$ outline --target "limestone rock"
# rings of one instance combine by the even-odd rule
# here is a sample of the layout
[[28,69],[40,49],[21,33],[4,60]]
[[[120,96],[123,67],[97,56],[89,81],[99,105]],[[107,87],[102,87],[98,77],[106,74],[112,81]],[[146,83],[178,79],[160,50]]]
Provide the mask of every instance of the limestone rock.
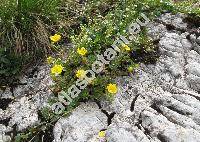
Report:
[[199,36],[196,41],[197,41],[197,42],[200,46],[200,36]]
[[1,91],[0,96],[0,98],[13,98],[12,94],[11,89],[12,88],[8,87],[3,91]]
[[10,127],[6,127],[5,125],[0,124],[0,142],[10,142],[11,141],[11,137],[5,134],[5,133],[10,131],[12,129]]
[[55,138],[54,142],[62,142],[60,141],[72,142],[76,141],[77,142],[92,142],[91,140],[96,138],[98,135],[99,131],[100,131],[107,128],[107,118],[105,114],[101,112],[101,111],[95,103],[89,103],[85,104],[82,104],[75,109],[69,117],[63,118],[58,121],[55,126],[54,130],[54,134]]
[[187,27],[187,23],[183,22],[183,19],[187,16],[183,14],[178,14],[174,15],[170,13],[166,13],[166,14],[161,15],[160,20],[164,23],[168,25],[173,25],[175,28],[180,29],[186,29]]
[[19,130],[23,130],[28,127],[31,126],[35,125],[38,121],[37,106],[31,101],[26,97],[22,97],[22,98],[15,102],[9,105],[9,106],[5,112],[4,114],[7,119],[7,117],[11,117],[11,118],[9,122],[9,126],[14,126],[12,125],[17,124],[17,129]]
[[[27,70],[26,74],[20,78],[20,81],[17,87],[10,89],[12,88],[6,88],[6,89],[0,96],[0,102],[4,99],[12,99],[8,104],[4,104],[4,110],[0,109],[0,121],[2,120],[9,119],[8,123],[11,128],[14,124],[15,125],[17,126],[17,130],[23,130],[29,127],[36,125],[39,121],[38,114],[38,110],[46,106],[48,106],[48,100],[51,96],[52,93],[50,89],[50,86],[54,84],[49,74],[50,69],[48,65],[40,65],[33,69]],[[10,91],[13,90],[13,93]]]

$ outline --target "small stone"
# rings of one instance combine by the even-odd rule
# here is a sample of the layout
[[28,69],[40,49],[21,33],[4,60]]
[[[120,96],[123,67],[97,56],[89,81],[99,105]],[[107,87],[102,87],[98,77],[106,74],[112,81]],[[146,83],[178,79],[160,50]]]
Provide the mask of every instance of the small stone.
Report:
[[6,91],[2,91],[4,92],[0,95],[1,98],[13,98],[13,97],[10,87],[8,87],[4,90]]
[[199,36],[196,41],[197,41],[197,42],[200,46],[200,36]]
[[190,40],[194,42],[196,41],[196,35],[195,34],[191,34],[190,36]]

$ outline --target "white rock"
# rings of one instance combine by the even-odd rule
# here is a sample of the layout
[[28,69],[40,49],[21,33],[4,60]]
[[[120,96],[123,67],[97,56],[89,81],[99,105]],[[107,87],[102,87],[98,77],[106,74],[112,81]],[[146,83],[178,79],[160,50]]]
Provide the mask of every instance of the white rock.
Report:
[[101,112],[101,111],[95,103],[85,103],[87,104],[82,104],[74,110],[70,116],[65,118],[60,119],[56,124],[54,130],[54,134],[55,138],[54,142],[62,142],[60,141],[67,142],[74,142],[74,141],[78,142],[82,142],[91,141],[91,139],[94,139],[98,137],[98,133],[103,129],[106,129],[107,127],[107,118],[105,114]]
[[8,87],[5,89],[6,90],[1,93],[0,94],[0,98],[13,98],[12,93],[10,89],[10,87]]
[[200,36],[199,36],[196,41],[197,41],[197,42],[200,46]]
[[161,15],[159,19],[163,22],[168,25],[173,25],[175,28],[180,29],[186,29],[187,27],[187,23],[184,23],[183,20],[186,16],[187,15],[180,14],[172,15],[171,13],[168,13]]
[[17,124],[17,129],[19,130],[23,130],[28,127],[37,124],[39,122],[38,118],[37,109],[36,105],[26,97],[22,97],[22,98],[10,105],[9,106],[7,110],[6,109],[5,114],[10,115],[8,116],[12,118],[11,119],[9,123],[9,126],[14,126],[12,125]]
[[11,128],[7,128],[7,127],[1,124],[0,125],[0,142],[10,142],[11,141],[11,137],[5,134],[7,132],[10,130],[11,130]]

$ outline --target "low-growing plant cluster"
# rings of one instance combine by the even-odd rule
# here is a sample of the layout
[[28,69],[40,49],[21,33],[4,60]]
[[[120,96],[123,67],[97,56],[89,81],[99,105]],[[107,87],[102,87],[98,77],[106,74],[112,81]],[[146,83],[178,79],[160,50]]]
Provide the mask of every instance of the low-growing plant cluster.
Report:
[[[85,22],[80,23],[78,27],[80,32],[75,31],[71,31],[70,38],[74,45],[67,51],[67,55],[58,57],[60,58],[49,57],[47,62],[52,66],[51,73],[52,77],[56,83],[54,87],[55,97],[51,102],[52,105],[54,102],[59,101],[58,96],[63,94],[58,92],[67,92],[71,85],[74,85],[77,79],[84,78],[85,71],[92,68],[92,64],[97,59],[97,55],[101,54],[112,45],[115,40],[121,35],[127,36],[127,27],[138,18],[142,19],[139,14],[145,13],[149,19],[153,19],[163,13],[168,12],[176,13],[180,12],[199,17],[199,9],[191,6],[197,1],[189,1],[182,3],[180,2],[172,3],[172,1],[166,0],[162,1],[158,0],[153,1],[149,0],[131,1],[133,0],[119,1],[100,0],[102,1],[90,1],[84,6],[87,7],[80,17],[85,17]],[[104,99],[111,100],[118,90],[115,80],[118,76],[130,75],[141,63],[155,63],[158,56],[158,51],[157,47],[147,36],[145,28],[142,28],[140,33],[128,44],[121,44],[120,47],[121,51],[116,58],[107,65],[105,65],[102,72],[96,75],[96,78],[91,82],[89,84],[72,102],[69,106],[66,106],[64,113],[76,106],[81,102],[89,100],[98,101]],[[184,9],[185,5],[187,5],[188,9]],[[53,46],[59,45],[59,41]]]
[[[78,79],[84,78],[85,71],[91,69],[93,63],[97,60],[97,56],[104,53],[105,50],[109,48],[118,37],[122,35],[128,38],[127,31],[128,26],[134,22],[138,18],[142,20],[141,13],[144,13],[151,19],[162,13],[173,9],[173,5],[168,1],[162,1],[156,0],[152,2],[147,0],[137,1],[133,1],[131,0],[110,2],[111,8],[106,8],[108,1],[103,0],[99,1],[93,1],[88,3],[85,7],[89,7],[86,11],[86,20],[88,22],[80,24],[80,33],[72,32],[70,38],[74,45],[67,52],[67,57],[61,57],[57,58],[49,57],[48,61],[52,66],[51,73],[52,77],[56,83],[54,89],[57,94],[62,91],[66,92],[76,81]],[[158,56],[157,48],[147,36],[144,26],[139,33],[130,41],[130,44],[121,44],[120,47],[121,51],[115,59],[108,64],[105,65],[102,72],[96,75],[95,79],[89,83],[88,87],[81,92],[78,97],[74,98],[70,106],[66,106],[66,111],[70,108],[76,106],[80,102],[89,100],[98,101],[102,99],[106,99],[111,100],[114,94],[117,92],[118,88],[115,82],[115,78],[119,76],[129,75],[138,67],[140,63],[155,63]],[[59,40],[57,40],[53,45],[59,44]],[[56,96],[54,101],[59,99]],[[50,38],[58,36],[59,35],[55,35]]]

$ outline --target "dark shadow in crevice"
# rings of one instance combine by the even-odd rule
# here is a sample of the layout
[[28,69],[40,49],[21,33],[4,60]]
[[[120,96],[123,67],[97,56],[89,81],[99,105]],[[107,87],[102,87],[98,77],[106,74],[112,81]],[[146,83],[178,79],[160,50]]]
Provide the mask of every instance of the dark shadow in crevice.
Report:
[[167,137],[159,133],[157,136],[158,139],[162,142],[169,142],[168,138],[165,138]]
[[[155,39],[157,40],[153,40],[153,44],[157,46],[159,46],[158,45],[160,41],[160,39]],[[158,47],[158,48],[159,48],[160,47]]]
[[177,122],[175,121],[177,120],[174,120],[165,115],[161,109],[158,107],[162,104],[156,103],[154,102],[150,107],[157,111],[158,113],[159,114],[160,114],[167,118],[167,120],[171,122],[172,123],[179,125],[181,125]]
[[137,94],[135,98],[133,100],[131,104],[130,110],[133,112],[134,111],[135,103],[137,99],[139,96],[139,94]]
[[13,100],[10,98],[3,98],[1,99],[0,100],[0,109],[5,110],[6,110],[6,109],[8,106]]
[[188,23],[188,28],[190,29],[195,28],[199,28],[200,22],[200,17],[193,14],[188,15],[185,19],[184,17],[183,22]]
[[154,50],[150,51],[147,52],[145,48],[144,50],[144,48],[141,44],[141,47],[137,49],[130,52],[130,56],[132,60],[136,63],[152,64],[155,64],[160,56],[159,50],[159,46],[155,46]]
[[108,119],[107,120],[108,126],[112,123],[112,119],[116,113],[114,112],[110,113],[110,114],[105,110],[102,109],[101,111],[106,115]]
[[109,114],[106,110],[103,110],[101,105],[99,101],[95,100],[95,102],[98,106],[100,110],[101,108],[101,112],[102,112],[107,116],[107,120],[108,126],[112,123],[112,120],[116,113],[114,112],[113,112]]
[[11,118],[10,117],[5,119],[0,120],[0,124],[2,124],[6,126],[6,128],[9,124],[9,122]]
[[52,142],[54,140],[53,127],[54,126],[49,126],[45,131],[41,131],[38,135],[39,139],[42,140],[42,138],[44,142]]
[[177,28],[173,25],[171,24],[167,24],[165,25],[167,30],[170,31],[172,31],[176,29]]
[[163,115],[163,113],[155,102],[150,106],[150,107],[157,111],[158,113]]
[[[188,95],[193,97],[199,101],[200,101],[200,97],[190,94],[188,94]],[[199,92],[198,94],[200,94]]]
[[147,129],[143,127],[142,126],[142,113],[144,110],[140,113],[140,115],[138,121],[135,125],[136,127],[142,131],[143,131],[143,132],[147,137],[150,141],[150,138],[152,138],[150,135],[150,131]]
[[141,117],[142,111],[139,116],[138,122],[134,125],[138,127],[138,130],[139,128],[142,132],[142,126],[141,128],[142,122],[142,115]]
[[185,113],[172,106],[167,106],[167,108],[178,113],[182,115],[191,115],[193,113],[187,112]]
[[37,77],[36,72],[38,72],[38,67],[35,67],[35,69],[34,67],[28,75],[28,78],[36,78]]

